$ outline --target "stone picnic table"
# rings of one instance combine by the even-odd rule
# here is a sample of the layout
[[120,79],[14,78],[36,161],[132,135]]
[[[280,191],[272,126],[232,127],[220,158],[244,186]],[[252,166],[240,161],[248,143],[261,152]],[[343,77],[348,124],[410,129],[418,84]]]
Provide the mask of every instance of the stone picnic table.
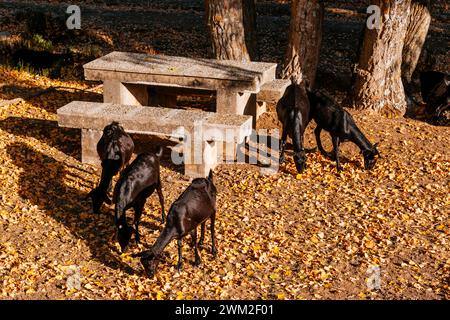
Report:
[[[96,146],[102,134],[103,126],[112,121],[119,121],[127,132],[152,135],[178,136],[177,130],[183,128],[183,160],[186,175],[193,177],[204,177],[225,157],[226,161],[234,161],[238,146],[251,135],[257,119],[266,110],[266,102],[277,102],[291,81],[275,79],[276,63],[228,61],[121,52],[113,52],[84,65],[85,79],[103,81],[103,103],[74,101],[58,109],[58,122],[61,127],[81,128],[82,163],[98,164]],[[216,112],[177,109],[177,96],[195,94],[206,91],[207,95],[214,91],[216,98]]]
[[84,65],[85,80],[99,80],[104,82],[104,103],[111,103],[133,105],[171,107],[176,107],[177,93],[186,93],[185,89],[214,91],[216,95],[216,113],[227,114],[252,115],[254,125],[259,115],[265,112],[265,104],[262,100],[259,104],[256,96],[264,85],[275,81],[276,63],[232,61],[181,57],[122,52],[113,52]]

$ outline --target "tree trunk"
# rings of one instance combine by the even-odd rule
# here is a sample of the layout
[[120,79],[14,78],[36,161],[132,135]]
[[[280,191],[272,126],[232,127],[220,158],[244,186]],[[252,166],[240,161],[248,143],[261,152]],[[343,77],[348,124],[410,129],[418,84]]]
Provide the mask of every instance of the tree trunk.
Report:
[[232,60],[249,61],[254,59],[256,51],[256,37],[255,33],[256,17],[254,0],[205,0],[206,9],[207,23],[210,31],[212,46],[212,54],[214,58],[224,60]]
[[291,9],[291,15],[288,48],[286,54],[285,62],[280,76],[285,79],[291,79],[292,83],[299,84],[304,80],[307,87],[312,88],[314,84],[319,58],[322,37],[323,5],[320,0],[292,0]]
[[404,115],[406,108],[406,103],[404,90],[401,78],[401,70],[403,49],[408,25],[408,20],[410,9],[411,0],[371,0],[371,4],[376,5],[381,9],[381,23],[379,28],[366,29],[362,50],[357,68],[354,104],[357,109],[368,109],[389,115]]
[[255,0],[243,0],[243,13],[244,31],[247,50],[252,61],[259,61],[259,56],[257,42],[257,34],[256,29],[257,31],[256,18],[256,5]]
[[411,82],[413,73],[416,68],[422,49],[424,43],[427,35],[431,20],[431,16],[428,7],[430,1],[425,1],[413,1],[408,19],[408,25],[403,51],[402,76],[406,84]]

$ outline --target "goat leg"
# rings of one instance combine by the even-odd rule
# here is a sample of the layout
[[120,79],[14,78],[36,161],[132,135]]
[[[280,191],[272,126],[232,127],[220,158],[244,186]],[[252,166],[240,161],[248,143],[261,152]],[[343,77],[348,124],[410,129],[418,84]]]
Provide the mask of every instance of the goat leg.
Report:
[[141,217],[144,209],[145,203],[146,198],[141,196],[137,196],[140,197],[136,202],[134,206],[135,216],[134,214],[135,234],[135,238],[136,244],[139,244],[140,243],[140,239],[139,230],[138,230]]
[[211,216],[211,233],[212,249],[212,254],[214,258],[217,256],[217,251],[215,242],[215,216],[216,212],[214,212]]
[[318,125],[314,131],[317,146],[321,154],[327,158],[332,159],[333,157],[331,153],[326,152],[322,145],[320,137],[320,132],[321,134],[322,128],[319,126]]
[[108,193],[111,193],[112,191],[112,180],[110,180],[109,183],[107,190]]
[[164,202],[164,197],[162,191],[161,181],[159,179],[157,187],[157,192],[159,199],[162,210],[162,223],[166,222],[165,221],[165,217]]
[[198,246],[202,247],[201,246],[203,245],[204,241],[205,230],[206,222],[203,222],[201,225],[201,232],[200,239],[198,243]]
[[332,137],[332,141],[333,147],[335,160],[337,165],[337,171],[339,172],[343,170],[344,169],[340,166],[339,153],[339,137],[334,136]]
[[178,239],[177,241],[178,249],[178,261],[177,268],[178,272],[181,272],[183,264],[182,251],[182,239]]
[[283,127],[282,137],[281,138],[280,145],[280,149],[279,162],[280,164],[284,163],[285,159],[284,153],[285,151],[286,143],[288,132],[286,127]]
[[195,266],[199,266],[201,264],[201,260],[198,252],[197,243],[197,227],[195,227],[191,232],[191,234],[194,245],[195,260],[194,264]]

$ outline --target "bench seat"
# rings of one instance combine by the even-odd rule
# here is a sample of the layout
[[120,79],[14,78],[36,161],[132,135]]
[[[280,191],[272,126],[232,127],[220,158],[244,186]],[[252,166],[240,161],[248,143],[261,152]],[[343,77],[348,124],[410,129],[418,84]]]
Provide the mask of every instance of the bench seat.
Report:
[[266,83],[262,86],[260,91],[257,95],[257,101],[271,103],[277,103],[281,98],[285,92],[288,86],[291,85],[291,81],[284,79],[276,79]]
[[[82,129],[82,163],[98,164],[99,160],[96,150],[97,143],[101,136],[104,127],[114,121],[118,122],[127,132],[140,134],[169,136],[183,139],[183,147],[185,174],[192,177],[205,177],[217,163],[217,142],[222,142],[238,144],[244,141],[252,132],[252,117],[245,115],[223,114],[193,110],[187,110],[157,107],[137,106],[79,101],[73,101],[57,110],[58,122],[59,126]],[[201,155],[197,156],[200,149]]]

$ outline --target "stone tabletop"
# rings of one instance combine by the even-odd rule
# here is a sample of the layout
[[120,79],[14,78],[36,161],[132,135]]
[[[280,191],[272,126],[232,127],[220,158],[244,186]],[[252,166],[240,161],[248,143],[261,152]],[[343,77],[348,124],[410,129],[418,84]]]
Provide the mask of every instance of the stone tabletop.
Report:
[[147,83],[163,85],[213,89],[229,87],[250,92],[258,92],[262,84],[275,79],[276,63],[254,62],[247,62],[227,60],[202,59],[159,55],[151,55],[138,53],[118,52],[113,52],[84,65],[86,80],[117,80],[125,82]]

